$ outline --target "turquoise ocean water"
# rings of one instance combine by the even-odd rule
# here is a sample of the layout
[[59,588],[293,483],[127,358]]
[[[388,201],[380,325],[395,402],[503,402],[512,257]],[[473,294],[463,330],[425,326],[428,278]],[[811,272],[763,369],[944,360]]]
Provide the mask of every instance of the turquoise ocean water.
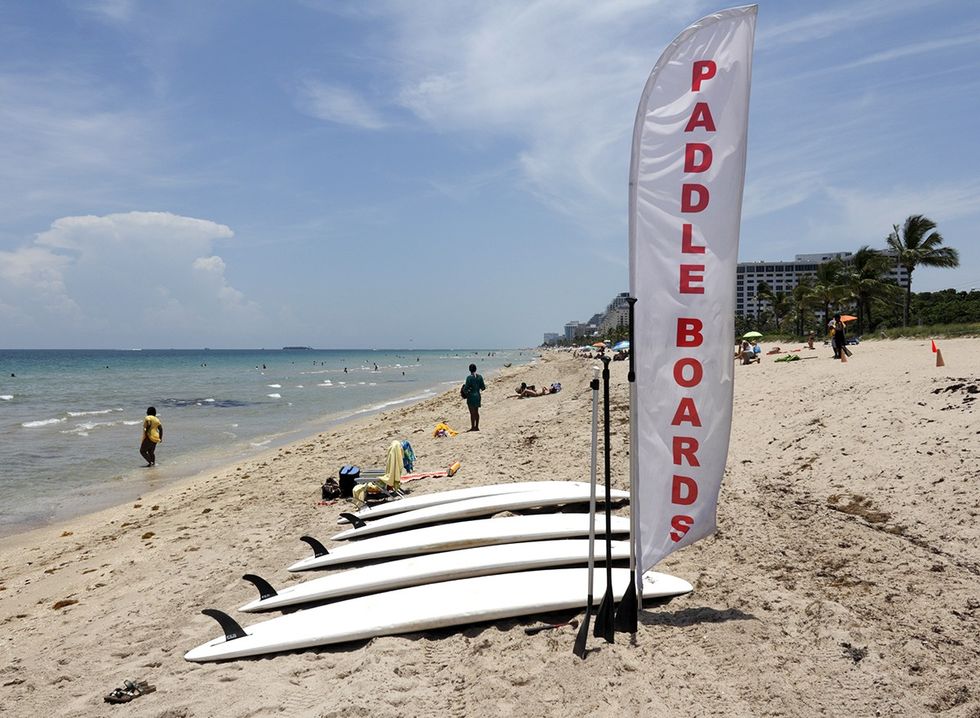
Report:
[[[486,350],[393,350],[389,351],[305,350],[0,350],[0,536],[59,521],[130,499],[172,480],[245,458],[261,450],[316,433],[350,417],[434,396],[462,382],[472,361],[487,377],[506,363],[522,364],[532,358],[530,351]],[[156,467],[146,469],[138,451],[143,415],[152,404],[164,424],[164,442],[158,449]]]

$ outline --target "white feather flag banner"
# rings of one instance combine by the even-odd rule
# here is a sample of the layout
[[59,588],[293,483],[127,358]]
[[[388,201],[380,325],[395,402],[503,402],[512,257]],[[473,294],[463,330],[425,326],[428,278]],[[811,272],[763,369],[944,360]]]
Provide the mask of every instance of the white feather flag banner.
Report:
[[645,86],[635,122],[630,173],[630,287],[634,305],[633,342],[635,380],[631,385],[631,453],[633,536],[638,576],[675,550],[709,535],[715,530],[717,501],[727,457],[732,413],[735,281],[746,153],[750,82],[757,5],[724,10],[706,17],[684,30],[662,54]]

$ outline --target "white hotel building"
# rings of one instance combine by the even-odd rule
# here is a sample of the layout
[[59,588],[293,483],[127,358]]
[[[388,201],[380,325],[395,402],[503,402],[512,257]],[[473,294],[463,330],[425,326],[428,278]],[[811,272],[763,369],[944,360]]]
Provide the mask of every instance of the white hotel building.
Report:
[[[743,262],[737,264],[735,314],[743,316],[757,316],[758,311],[763,308],[756,298],[756,290],[758,283],[764,281],[775,292],[781,291],[789,294],[804,276],[815,276],[818,265],[836,259],[848,264],[853,258],[852,252],[836,252],[832,253],[796,255],[794,261],[782,262]],[[908,285],[908,276],[906,270],[896,264],[895,268],[887,276],[904,288]],[[883,254],[890,254],[886,249]]]

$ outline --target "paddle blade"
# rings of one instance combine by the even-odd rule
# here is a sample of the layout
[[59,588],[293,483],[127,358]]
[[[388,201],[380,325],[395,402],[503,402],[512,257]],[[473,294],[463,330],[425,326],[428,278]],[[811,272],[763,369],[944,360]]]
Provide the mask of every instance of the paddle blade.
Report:
[[637,633],[637,596],[635,588],[635,583],[631,582],[616,612],[615,619],[615,630],[627,633]]
[[581,659],[585,659],[587,651],[587,643],[590,626],[590,616],[591,612],[592,596],[589,596],[588,603],[584,619],[577,634],[573,649],[573,654]]
[[609,643],[614,643],[614,598],[611,585],[607,589],[597,613],[595,627],[593,635],[598,638],[603,638]]

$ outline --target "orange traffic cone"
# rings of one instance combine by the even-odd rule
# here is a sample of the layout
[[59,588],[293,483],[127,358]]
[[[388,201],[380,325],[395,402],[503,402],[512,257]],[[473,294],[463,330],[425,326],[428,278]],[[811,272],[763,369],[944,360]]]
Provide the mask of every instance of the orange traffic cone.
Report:
[[945,365],[942,355],[941,351],[937,347],[936,352],[936,367],[944,367]]

